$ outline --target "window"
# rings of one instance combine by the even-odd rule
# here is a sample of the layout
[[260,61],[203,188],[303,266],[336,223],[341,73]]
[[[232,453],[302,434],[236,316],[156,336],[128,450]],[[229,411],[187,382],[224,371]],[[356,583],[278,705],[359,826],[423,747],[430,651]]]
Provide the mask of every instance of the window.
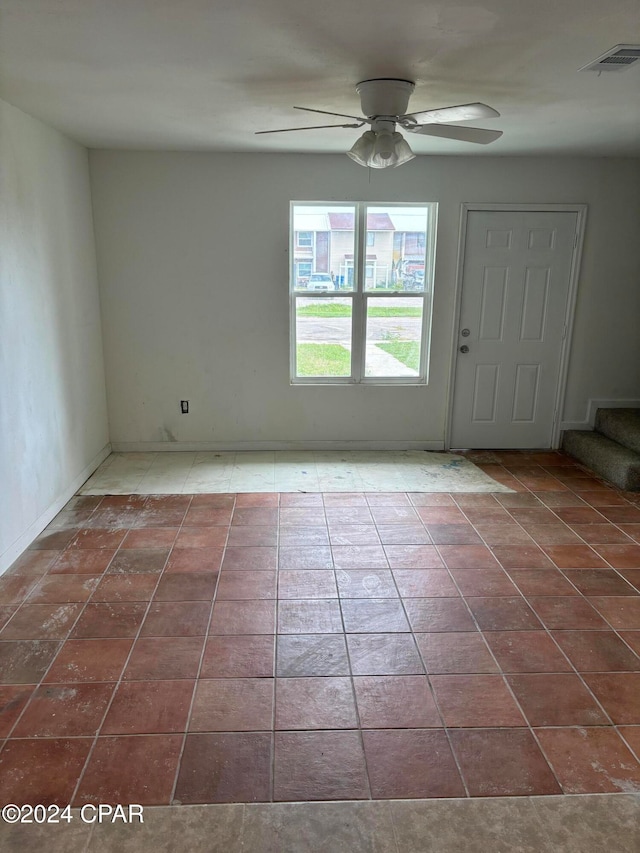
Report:
[[[294,202],[291,206],[292,261],[290,279],[291,353],[291,381],[295,384],[349,384],[354,383],[423,384],[427,381],[429,340],[432,304],[436,215],[436,204],[394,204]],[[301,247],[300,240],[307,222],[315,222],[314,231],[325,233],[328,239],[316,242],[310,262],[315,273],[307,275],[293,249]]]
[[313,233],[310,231],[299,231],[297,234],[297,246],[301,248],[304,247],[312,247],[313,243]]

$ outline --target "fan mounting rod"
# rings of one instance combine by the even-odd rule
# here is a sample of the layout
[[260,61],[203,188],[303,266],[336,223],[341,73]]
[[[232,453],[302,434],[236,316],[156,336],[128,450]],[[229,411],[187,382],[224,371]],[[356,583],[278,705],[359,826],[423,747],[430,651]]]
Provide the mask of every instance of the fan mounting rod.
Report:
[[414,83],[407,80],[392,78],[377,78],[360,82],[356,86],[356,91],[360,95],[362,112],[368,119],[380,116],[391,117],[404,116],[407,112],[409,99],[415,87]]

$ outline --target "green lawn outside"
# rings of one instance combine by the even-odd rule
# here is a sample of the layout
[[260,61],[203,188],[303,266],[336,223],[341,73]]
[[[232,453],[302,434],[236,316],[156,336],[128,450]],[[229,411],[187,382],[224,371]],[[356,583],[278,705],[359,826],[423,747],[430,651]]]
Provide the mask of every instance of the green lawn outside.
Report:
[[420,346],[418,342],[414,341],[393,341],[395,342],[377,343],[378,347],[388,353],[413,370],[419,372],[420,366]]
[[[297,310],[297,316],[318,317],[351,317],[351,306],[339,303],[335,303],[331,301],[299,307]],[[399,306],[397,307],[370,307],[368,311],[368,317],[398,317],[403,316],[420,317],[422,312],[421,307]]]
[[339,344],[297,343],[297,375],[311,377],[342,377],[351,375],[351,353]]

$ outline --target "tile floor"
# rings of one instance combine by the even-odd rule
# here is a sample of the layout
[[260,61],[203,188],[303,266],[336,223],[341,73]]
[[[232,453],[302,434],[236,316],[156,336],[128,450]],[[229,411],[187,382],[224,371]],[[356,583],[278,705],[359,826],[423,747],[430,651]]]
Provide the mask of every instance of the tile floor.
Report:
[[381,493],[268,493],[76,497],[0,580],[0,798],[1,802],[186,804],[332,800],[491,797],[640,791],[640,497],[613,490],[559,453],[475,455],[486,472],[515,491],[501,494]]

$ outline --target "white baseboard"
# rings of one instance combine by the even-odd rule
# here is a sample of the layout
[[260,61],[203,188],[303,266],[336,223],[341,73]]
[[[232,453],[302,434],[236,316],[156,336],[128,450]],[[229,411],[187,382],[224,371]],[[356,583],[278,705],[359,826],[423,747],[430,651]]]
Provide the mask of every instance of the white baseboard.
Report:
[[0,575],[2,575],[47,526],[99,466],[110,454],[112,449],[108,443],[56,499],[0,557]]
[[562,431],[571,430],[590,430],[594,428],[597,410],[600,408],[640,408],[640,400],[636,399],[588,399],[586,418],[582,421],[562,421],[560,428]]
[[236,442],[112,442],[112,451],[121,453],[134,452],[177,452],[182,451],[203,452],[280,451],[302,451],[325,450],[336,451],[359,450],[419,450],[440,451],[444,450],[444,441],[419,441],[338,440],[334,441],[258,441]]

